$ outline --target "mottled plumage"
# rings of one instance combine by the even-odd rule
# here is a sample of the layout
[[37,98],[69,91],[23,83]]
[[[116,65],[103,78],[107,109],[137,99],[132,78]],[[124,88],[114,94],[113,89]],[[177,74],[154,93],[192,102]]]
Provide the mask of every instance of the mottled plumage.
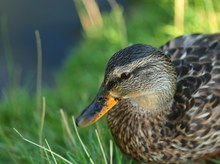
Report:
[[[116,143],[124,153],[140,162],[157,163],[177,163],[191,161],[200,160],[220,151],[220,34],[193,34],[177,37],[158,49],[145,45],[139,44],[131,46],[116,53],[110,60],[107,66],[104,80],[102,88],[118,101],[108,112],[107,116],[108,124]],[[131,74],[126,80],[120,76],[124,72],[128,72]]]

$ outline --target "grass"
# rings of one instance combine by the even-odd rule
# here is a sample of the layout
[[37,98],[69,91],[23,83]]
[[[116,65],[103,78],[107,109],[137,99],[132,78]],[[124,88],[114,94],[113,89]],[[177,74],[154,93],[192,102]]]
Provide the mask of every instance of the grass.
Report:
[[[97,6],[93,8],[86,7],[85,0],[83,5],[78,1],[74,1],[78,6],[78,12],[81,13],[81,21],[84,26],[83,38],[69,56],[61,70],[55,76],[56,84],[54,88],[49,88],[37,89],[37,93],[29,93],[26,88],[22,88],[13,84],[13,89],[9,88],[2,91],[2,97],[0,103],[0,161],[3,163],[66,163],[65,160],[75,163],[106,163],[131,163],[136,163],[122,154],[115,144],[107,127],[105,117],[94,125],[85,129],[80,129],[76,130],[72,119],[72,115],[76,116],[89,104],[95,95],[102,80],[105,66],[108,60],[115,52],[124,47],[133,43],[146,43],[157,47],[174,37],[181,34],[198,32],[207,33],[215,32],[219,31],[220,19],[220,9],[216,7],[220,5],[219,0],[184,1],[184,10],[181,15],[177,12],[181,6],[178,0],[174,1],[169,0],[149,1],[139,0],[141,1],[129,1],[131,7],[124,9],[114,1],[110,1],[112,11],[108,13],[94,12],[99,14],[98,19],[96,23],[86,23],[85,21],[90,19],[87,10],[99,10]],[[9,72],[13,72],[11,64],[13,59],[9,60]],[[38,47],[40,47],[40,37],[38,32],[36,32],[38,43]],[[41,82],[39,79],[37,88],[41,88]],[[6,49],[10,46],[7,38]],[[86,148],[84,148],[81,144],[81,139]],[[21,135],[12,129],[15,128]],[[11,59],[11,51],[7,50],[9,53]],[[42,99],[39,95],[46,97]],[[220,163],[216,159],[215,163]],[[32,144],[35,142],[38,146]],[[38,54],[42,53],[39,50]],[[33,143],[28,143],[29,140]]]

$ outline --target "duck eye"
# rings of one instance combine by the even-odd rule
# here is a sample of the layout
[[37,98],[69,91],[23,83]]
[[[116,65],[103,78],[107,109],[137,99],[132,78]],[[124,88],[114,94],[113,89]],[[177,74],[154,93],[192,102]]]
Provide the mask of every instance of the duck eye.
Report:
[[125,72],[121,74],[121,79],[128,79],[131,75],[131,73],[129,72]]

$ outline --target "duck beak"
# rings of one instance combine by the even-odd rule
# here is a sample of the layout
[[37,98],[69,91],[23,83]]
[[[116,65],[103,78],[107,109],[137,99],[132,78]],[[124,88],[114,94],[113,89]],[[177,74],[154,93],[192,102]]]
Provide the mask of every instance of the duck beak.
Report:
[[93,101],[76,119],[76,125],[79,127],[86,127],[96,122],[97,121],[106,113],[113,107],[116,105],[119,100],[113,97],[107,92],[102,88],[104,88],[102,84],[102,86],[99,92]]

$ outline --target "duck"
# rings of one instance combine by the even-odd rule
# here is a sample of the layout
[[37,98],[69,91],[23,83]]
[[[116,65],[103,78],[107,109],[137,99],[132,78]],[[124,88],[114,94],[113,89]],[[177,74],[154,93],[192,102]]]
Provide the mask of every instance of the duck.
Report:
[[174,38],[158,48],[153,47],[145,44],[134,44],[116,52],[109,60],[105,70],[104,79],[98,92],[94,99],[91,103],[75,120],[78,127],[86,127],[94,123],[107,113],[107,120],[108,126],[116,143],[123,153],[141,163],[180,163],[200,161],[215,157],[220,153],[220,32],[213,34],[187,34]]

